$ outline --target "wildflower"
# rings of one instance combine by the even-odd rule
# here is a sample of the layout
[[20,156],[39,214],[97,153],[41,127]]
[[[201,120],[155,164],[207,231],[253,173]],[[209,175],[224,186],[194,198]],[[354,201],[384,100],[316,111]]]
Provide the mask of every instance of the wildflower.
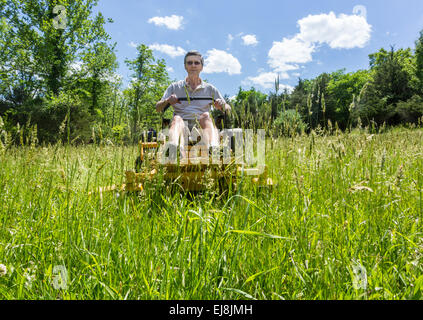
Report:
[[34,282],[35,278],[35,274],[33,274],[32,275],[31,270],[26,270],[23,276],[25,279],[25,286],[27,289],[31,289],[32,287],[32,283]]
[[349,223],[348,220],[345,220],[343,224],[343,230],[344,230],[348,227]]
[[0,277],[2,277],[6,275],[7,273],[7,267],[5,265],[1,264],[0,265]]

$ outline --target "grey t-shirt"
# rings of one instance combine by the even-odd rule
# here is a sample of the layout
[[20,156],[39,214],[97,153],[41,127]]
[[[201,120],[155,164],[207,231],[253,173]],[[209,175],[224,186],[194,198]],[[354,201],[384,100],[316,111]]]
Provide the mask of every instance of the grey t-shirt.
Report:
[[185,80],[181,80],[171,84],[164,93],[162,100],[169,98],[173,93],[179,98],[186,99],[177,104],[173,105],[174,111],[174,116],[177,115],[181,116],[185,120],[194,120],[204,113],[210,111],[213,100],[224,99],[220,92],[212,85],[203,81],[201,83],[195,90],[192,90]]

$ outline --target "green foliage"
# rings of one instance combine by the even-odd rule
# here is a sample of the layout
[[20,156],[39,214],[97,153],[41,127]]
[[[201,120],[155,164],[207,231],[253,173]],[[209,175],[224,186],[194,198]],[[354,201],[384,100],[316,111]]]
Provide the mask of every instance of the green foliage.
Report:
[[1,116],[0,117],[0,154],[4,152],[8,146],[8,134],[5,128],[5,124]]
[[415,73],[417,80],[416,90],[419,94],[423,94],[423,29],[420,33],[419,37],[415,44],[415,50],[416,62]]
[[413,74],[413,69],[414,59],[411,52],[411,49],[400,49],[395,52],[393,46],[389,52],[384,49],[380,49],[380,51],[374,54],[369,55],[372,75],[372,80],[370,85],[374,86],[377,92],[380,97],[386,97],[387,104],[394,104],[400,101],[407,101],[412,95],[413,91],[411,85],[411,81]]
[[37,105],[34,111],[33,122],[38,123],[38,134],[41,141],[48,142],[55,142],[59,140],[63,142],[88,143],[91,137],[91,129],[95,120],[95,116],[91,115],[90,111],[82,99],[75,95],[71,95],[61,92],[57,97],[53,97],[49,100],[42,104]]
[[271,117],[271,105],[267,101],[267,95],[260,92],[253,88],[249,90],[242,90],[242,88],[239,88],[238,94],[232,102],[232,106],[233,124],[235,127],[250,128],[258,128],[264,120],[264,118],[267,123]]
[[329,121],[334,124],[336,123],[340,129],[346,129],[350,120],[350,107],[354,95],[358,95],[364,84],[368,81],[369,75],[368,71],[362,70],[345,74],[345,70],[339,70],[329,74],[324,73],[311,80],[306,80],[300,79],[290,96],[288,100],[290,109],[297,109],[301,115],[302,119],[307,122],[308,128],[327,127]]
[[[113,85],[113,79],[108,79],[107,77],[113,76],[113,73],[117,67],[116,56],[114,52],[114,47],[109,47],[104,41],[99,43],[95,43],[87,48],[86,51],[81,54],[81,58],[84,63],[85,80],[80,80],[80,82],[85,82],[85,87],[90,88],[90,99],[91,97],[90,109],[91,115],[99,107],[101,96],[110,90]],[[81,87],[81,83],[77,83],[78,87]]]
[[419,95],[415,95],[405,102],[402,101],[398,102],[397,108],[397,112],[400,118],[402,123],[412,123],[417,124],[419,120],[423,117],[423,97]]
[[293,91],[290,95],[290,101],[289,108],[291,109],[295,109],[298,105],[299,107],[300,113],[305,116],[308,114],[307,105],[307,101],[312,88],[313,82],[312,80],[303,79],[299,78],[298,83],[295,87]]
[[[12,0],[0,3],[2,8],[0,46],[0,113],[11,123],[25,123],[29,121],[38,126],[40,138],[52,143],[57,135],[57,127],[54,123],[62,121],[65,113],[62,103],[58,103],[62,96],[73,97],[75,101],[67,103],[66,107],[72,111],[75,128],[85,127],[94,120],[92,116],[100,113],[105,114],[107,102],[103,99],[115,84],[107,79],[117,67],[114,47],[106,44],[110,38],[104,29],[105,20],[101,13],[92,17],[93,7],[97,4],[97,0],[69,0],[65,1],[47,0],[34,1],[30,0]],[[59,4],[66,8],[66,21],[60,29],[55,25],[56,17],[52,9]],[[80,72],[73,72],[71,66],[79,60],[81,67]],[[86,117],[85,105],[89,105],[89,117]],[[97,119],[102,121],[104,116]]]
[[[44,91],[48,93],[57,95],[66,85],[66,74],[69,64],[73,62],[78,54],[85,51],[88,46],[111,39],[103,29],[104,19],[100,13],[94,19],[90,17],[93,7],[97,4],[97,0],[70,0],[59,2],[55,0],[42,0],[38,1],[26,0],[10,0],[6,6],[5,20],[13,29],[7,36],[9,40],[1,44],[15,54],[9,58],[6,65],[9,70],[18,70],[23,75],[19,78],[24,77],[41,81]],[[64,29],[55,27],[54,20],[53,8],[61,3],[66,9],[66,24]],[[6,82],[11,83],[17,82],[14,72],[9,72],[10,78]]]
[[368,125],[371,121],[375,121],[377,125],[381,125],[385,123],[392,125],[398,124],[401,120],[398,113],[397,105],[400,101],[405,102],[413,96],[412,80],[413,76],[413,66],[414,60],[410,49],[405,50],[401,49],[395,52],[392,47],[389,52],[383,49],[376,53],[370,55],[371,77],[368,83],[363,89],[360,95],[358,105],[354,112],[354,118],[363,120],[364,125]]
[[137,57],[133,60],[128,59],[125,61],[132,73],[132,80],[128,89],[123,92],[129,102],[130,108],[132,135],[134,141],[138,141],[141,130],[153,126],[158,126],[160,121],[160,116],[155,110],[155,103],[159,101],[164,91],[170,83],[164,60],[155,58],[150,48],[143,44],[141,44],[137,47],[138,53]]
[[276,132],[280,135],[287,136],[291,136],[296,134],[300,134],[305,132],[308,126],[302,121],[301,116],[296,110],[288,109],[290,110],[282,111],[279,115],[275,120],[274,125]]
[[354,96],[359,96],[361,90],[365,84],[369,79],[369,72],[366,70],[358,70],[358,71],[345,74],[343,70],[337,72],[332,74],[332,77],[328,84],[326,96],[326,117],[331,120],[332,123],[338,123],[338,126],[342,129],[346,129],[350,118],[350,107]]

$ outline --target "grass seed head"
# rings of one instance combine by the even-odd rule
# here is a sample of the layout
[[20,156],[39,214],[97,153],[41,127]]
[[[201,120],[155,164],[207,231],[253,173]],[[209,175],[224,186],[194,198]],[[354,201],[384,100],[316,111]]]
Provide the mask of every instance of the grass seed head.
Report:
[[5,265],[1,264],[0,265],[0,277],[2,277],[6,275],[7,273],[7,267]]

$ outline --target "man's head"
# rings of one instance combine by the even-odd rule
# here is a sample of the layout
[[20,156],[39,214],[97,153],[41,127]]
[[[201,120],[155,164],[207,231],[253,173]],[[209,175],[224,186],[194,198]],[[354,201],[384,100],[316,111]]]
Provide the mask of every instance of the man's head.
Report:
[[[184,65],[187,66],[187,64],[192,63],[196,64],[195,63],[195,61],[199,61],[203,67],[204,64],[204,60],[201,54],[197,51],[190,51],[185,55],[184,60]],[[193,59],[189,59],[189,57],[195,58]]]

